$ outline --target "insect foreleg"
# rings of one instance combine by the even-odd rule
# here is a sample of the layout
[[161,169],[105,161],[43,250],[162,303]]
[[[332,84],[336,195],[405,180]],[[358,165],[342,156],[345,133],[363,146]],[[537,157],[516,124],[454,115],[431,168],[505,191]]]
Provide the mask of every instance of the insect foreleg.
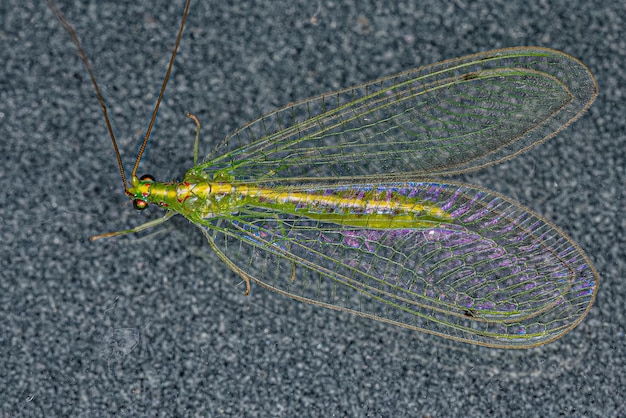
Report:
[[163,217],[147,222],[136,227],[131,229],[111,232],[97,235],[90,237],[90,240],[94,241],[98,239],[104,238],[135,233],[157,226],[165,222],[177,213],[169,210]]
[[193,165],[196,166],[197,164],[198,157],[199,151],[199,141],[201,125],[198,118],[194,115],[190,113],[187,113],[186,116],[193,120],[195,122],[196,126],[196,134],[194,144],[194,152]]

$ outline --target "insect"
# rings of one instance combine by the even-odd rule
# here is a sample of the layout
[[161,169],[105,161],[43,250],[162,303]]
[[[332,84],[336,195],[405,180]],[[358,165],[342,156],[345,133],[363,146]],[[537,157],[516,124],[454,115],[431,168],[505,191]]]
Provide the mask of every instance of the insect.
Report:
[[138,232],[162,223],[179,213],[199,228],[218,257],[243,278],[248,295],[252,282],[294,299],[473,344],[504,348],[526,348],[553,341],[575,327],[587,314],[598,291],[599,275],[582,249],[550,221],[503,196],[479,187],[439,179],[445,176],[471,171],[509,159],[556,135],[585,112],[597,96],[597,84],[588,67],[567,54],[547,48],[525,47],[495,50],[444,61],[285,106],[263,116],[230,134],[203,162],[198,162],[200,122],[191,114],[196,124],[194,163],[180,182],[163,183],[136,173],[162,98],[190,8],[187,0],[175,47],[154,113],[128,182],[102,97],[90,64],[70,24],[51,1],[47,2],[71,36],[90,75],[109,130],[125,190],[138,210],[154,204],[165,209],[165,216],[131,229],[99,235],[95,239]]

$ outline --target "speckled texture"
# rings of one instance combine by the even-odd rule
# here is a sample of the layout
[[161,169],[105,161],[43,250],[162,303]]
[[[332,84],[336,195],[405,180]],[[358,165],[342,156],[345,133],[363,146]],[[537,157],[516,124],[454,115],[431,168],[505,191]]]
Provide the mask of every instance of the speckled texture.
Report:
[[[560,49],[583,60],[597,76],[601,94],[588,113],[556,138],[506,163],[458,178],[505,194],[552,220],[585,249],[601,274],[599,298],[585,321],[577,329],[550,345],[525,351],[503,351],[456,343],[297,302],[254,286],[250,297],[243,297],[244,284],[211,253],[201,234],[183,219],[172,220],[155,235],[90,242],[89,235],[133,226],[158,215],[156,210],[138,215],[124,198],[110,145],[95,96],[69,39],[43,2],[7,0],[0,4],[0,187],[0,417],[331,416],[517,417],[576,416],[626,416],[625,269],[626,110],[624,105],[626,12],[621,2],[424,1],[420,2],[346,1],[198,2],[194,4],[179,58],[152,143],[141,169],[163,180],[179,178],[191,164],[194,126],[184,115],[189,110],[203,121],[203,154],[230,131],[266,111],[298,99],[447,58],[505,46],[536,45]],[[127,164],[131,163],[157,94],[182,9],[182,2],[66,2],[62,4],[84,43],[105,94]]]

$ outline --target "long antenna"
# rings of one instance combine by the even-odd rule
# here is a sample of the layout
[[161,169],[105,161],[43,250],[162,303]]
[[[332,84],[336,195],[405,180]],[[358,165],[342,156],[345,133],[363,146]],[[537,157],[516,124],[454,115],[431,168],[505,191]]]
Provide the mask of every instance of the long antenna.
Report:
[[[90,62],[87,57],[73,28],[64,15],[58,8],[53,0],[46,0],[49,7],[68,33],[72,41],[76,47],[80,58],[87,70],[96,93],[107,127],[113,146],[125,192],[129,196],[131,195],[128,189],[127,180],[121,156],[108,115],[107,109],[93,70]],[[189,9],[191,0],[187,0],[185,6],[183,15],[177,37],[176,42],[158,98],[152,117],[131,173],[131,177],[136,177],[136,172],[142,156],[150,136],[166,87],[181,40]]]
[[131,173],[131,177],[136,177],[136,172],[143,154],[156,119],[159,108],[169,79],[176,55],[178,51],[186,21],[189,9],[191,0],[187,0],[185,6],[175,45],[159,95],[148,128],[141,146]]

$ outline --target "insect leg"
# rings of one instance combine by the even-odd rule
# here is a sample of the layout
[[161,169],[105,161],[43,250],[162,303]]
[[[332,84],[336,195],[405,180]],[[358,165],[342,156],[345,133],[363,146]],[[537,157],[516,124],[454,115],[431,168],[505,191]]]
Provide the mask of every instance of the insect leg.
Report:
[[215,251],[219,258],[230,268],[239,275],[244,281],[246,285],[246,289],[243,295],[248,296],[250,293],[251,287],[250,283],[253,278],[239,267],[229,258],[225,255],[222,251],[215,243],[212,237],[209,232],[206,228],[200,228],[207,239],[211,248]]
[[186,116],[193,120],[195,122],[196,126],[196,134],[194,144],[194,152],[193,165],[196,166],[197,164],[199,149],[199,141],[201,125],[197,117],[191,113],[187,113]]
[[135,233],[154,227],[163,223],[176,214],[176,213],[172,211],[168,211],[162,218],[155,219],[140,225],[134,228],[126,230],[117,231],[91,236],[89,240],[93,241],[104,238]]

